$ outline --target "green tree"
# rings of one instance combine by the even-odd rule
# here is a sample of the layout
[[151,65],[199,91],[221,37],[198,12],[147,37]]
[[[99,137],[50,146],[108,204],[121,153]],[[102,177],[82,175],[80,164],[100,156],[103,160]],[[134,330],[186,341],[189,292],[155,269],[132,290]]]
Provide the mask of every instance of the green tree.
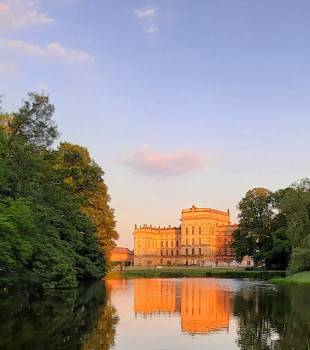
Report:
[[35,94],[29,94],[29,101],[25,101],[17,113],[13,113],[9,119],[6,114],[0,115],[0,125],[5,125],[0,130],[0,285],[32,284],[46,288],[59,288],[76,287],[80,280],[97,279],[102,277],[106,270],[103,253],[98,243],[94,224],[86,214],[83,206],[85,193],[81,187],[73,191],[64,181],[55,165],[55,151],[50,148],[57,135],[57,128],[51,118],[55,108],[50,103],[48,97]]
[[285,227],[287,236],[288,236],[293,249],[290,266],[292,272],[296,272],[306,270],[310,270],[310,180],[305,178],[286,189],[277,192],[280,213],[285,217],[286,223]]
[[236,255],[237,261],[241,261],[244,256],[248,256],[252,257],[256,266],[264,263],[267,251],[271,249],[272,245],[272,222],[274,214],[272,208],[272,194],[269,190],[262,188],[254,188],[246,193],[245,197],[239,203],[238,208],[240,211],[239,217],[240,221],[238,227],[233,234],[232,246]]
[[104,172],[100,167],[90,156],[88,150],[84,147],[67,143],[61,143],[59,148],[55,153],[55,166],[64,184],[77,198],[81,203],[84,212],[95,226],[96,236],[102,248],[108,257],[110,251],[115,245],[115,241],[118,237],[115,227],[114,210],[109,206],[110,198],[108,193],[108,189],[103,179]]

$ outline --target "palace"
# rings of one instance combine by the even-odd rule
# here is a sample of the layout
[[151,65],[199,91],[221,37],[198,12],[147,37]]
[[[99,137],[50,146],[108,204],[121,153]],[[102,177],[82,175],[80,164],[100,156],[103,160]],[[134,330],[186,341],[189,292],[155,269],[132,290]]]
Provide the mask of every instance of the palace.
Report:
[[236,229],[237,225],[231,225],[229,209],[226,212],[208,208],[199,208],[192,206],[191,208],[182,210],[181,215],[181,225],[178,227],[156,227],[144,225],[139,227],[136,224],[134,232],[134,265],[142,266],[171,265],[197,265],[202,266],[225,265],[235,264],[234,254],[230,246],[233,231]]

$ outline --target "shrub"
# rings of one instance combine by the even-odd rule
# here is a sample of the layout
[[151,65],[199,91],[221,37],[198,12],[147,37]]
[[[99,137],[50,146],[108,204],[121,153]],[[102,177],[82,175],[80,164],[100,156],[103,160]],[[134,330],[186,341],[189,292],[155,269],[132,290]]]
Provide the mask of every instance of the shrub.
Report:
[[310,248],[296,248],[293,253],[291,257],[290,266],[290,273],[295,273],[303,271],[310,271]]

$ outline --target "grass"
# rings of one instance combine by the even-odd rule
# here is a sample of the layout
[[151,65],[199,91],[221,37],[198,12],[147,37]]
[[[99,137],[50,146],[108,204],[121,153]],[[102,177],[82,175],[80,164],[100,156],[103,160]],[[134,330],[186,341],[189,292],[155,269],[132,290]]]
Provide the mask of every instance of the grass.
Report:
[[301,272],[290,275],[284,278],[273,278],[269,280],[272,283],[280,285],[295,284],[301,284],[305,285],[306,284],[310,285],[310,271],[304,271],[306,272]]
[[188,268],[180,267],[163,268],[159,269],[146,267],[144,268],[136,268],[126,269],[122,271],[112,271],[108,273],[107,278],[123,278],[127,279],[134,278],[171,278],[194,277],[211,277],[234,278],[247,278],[266,279],[266,280],[277,277],[285,276],[285,272],[281,271],[259,271],[261,270],[248,271],[242,268],[216,268],[192,267]]

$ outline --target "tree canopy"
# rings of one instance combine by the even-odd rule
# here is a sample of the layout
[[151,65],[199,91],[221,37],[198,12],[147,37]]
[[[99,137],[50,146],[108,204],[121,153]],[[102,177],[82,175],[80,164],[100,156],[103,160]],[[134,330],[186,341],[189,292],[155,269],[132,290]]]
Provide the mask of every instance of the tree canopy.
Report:
[[287,188],[272,192],[266,189],[258,188],[248,191],[246,195],[240,202],[238,206],[240,212],[239,216],[240,222],[238,228],[234,231],[232,246],[236,253],[237,260],[241,261],[243,257],[247,255],[252,257],[256,265],[261,265],[270,268],[286,268],[290,262],[290,269],[295,272],[310,269],[310,179],[303,179]]
[[[98,279],[105,274],[107,263],[106,254],[100,246],[96,218],[89,215],[86,209],[89,204],[89,193],[95,193],[103,204],[96,215],[104,217],[106,224],[106,239],[104,243],[112,245],[116,237],[113,211],[109,206],[108,190],[103,180],[103,171],[90,157],[86,148],[70,145],[87,153],[89,166],[85,172],[81,161],[72,169],[69,162],[61,162],[60,158],[65,144],[60,145],[57,149],[51,147],[54,143],[58,135],[57,127],[52,119],[54,107],[49,101],[49,96],[31,93],[28,100],[24,102],[18,111],[12,114],[0,114],[0,285],[32,284],[46,288],[65,288],[77,286],[79,281],[87,279]],[[75,174],[81,174],[80,183],[70,184],[70,175],[73,179]],[[104,192],[96,191],[98,184],[104,188]]]

